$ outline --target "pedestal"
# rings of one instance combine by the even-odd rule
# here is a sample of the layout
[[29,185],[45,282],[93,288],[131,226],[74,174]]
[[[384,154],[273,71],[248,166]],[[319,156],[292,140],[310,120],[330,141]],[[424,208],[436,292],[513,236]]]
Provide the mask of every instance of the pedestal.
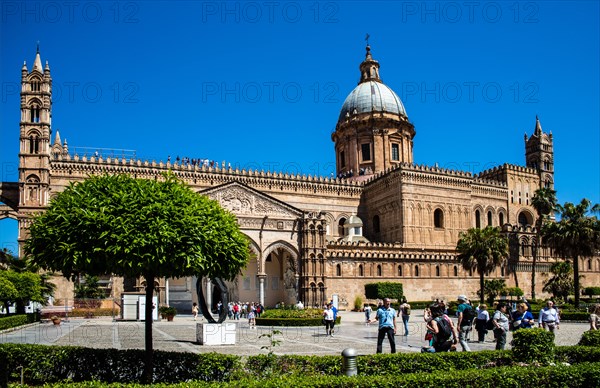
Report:
[[223,323],[219,324],[203,323],[197,323],[197,330],[196,334],[197,342],[202,345],[234,345],[236,342],[237,323]]

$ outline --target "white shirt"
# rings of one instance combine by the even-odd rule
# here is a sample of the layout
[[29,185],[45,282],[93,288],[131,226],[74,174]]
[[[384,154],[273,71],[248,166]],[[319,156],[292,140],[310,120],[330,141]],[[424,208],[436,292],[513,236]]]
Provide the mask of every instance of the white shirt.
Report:
[[334,313],[332,309],[328,309],[324,310],[324,319],[328,321],[333,321],[333,317]]
[[485,320],[485,321],[489,320],[489,312],[486,310],[480,310],[477,316],[477,319],[480,320]]
[[554,323],[558,324],[559,322],[559,315],[557,310],[553,307],[551,308],[545,307],[540,311],[538,323],[540,324],[545,323]]

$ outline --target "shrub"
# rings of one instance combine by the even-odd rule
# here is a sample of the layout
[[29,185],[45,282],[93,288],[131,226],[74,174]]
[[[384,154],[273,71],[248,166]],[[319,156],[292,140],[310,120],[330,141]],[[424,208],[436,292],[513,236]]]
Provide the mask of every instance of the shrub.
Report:
[[583,346],[600,346],[600,330],[590,330],[583,333],[582,337],[579,342],[578,345]]
[[545,330],[540,328],[534,328],[532,329],[524,329],[518,330],[513,333],[513,340],[512,351],[514,355],[515,361],[529,363],[536,362],[544,364],[547,364],[554,361],[554,353],[555,349],[554,338],[554,333]]
[[[70,317],[85,317],[87,318],[103,316],[114,316],[119,315],[119,310],[111,308],[83,308],[77,309],[72,310],[69,314]],[[63,315],[64,317],[64,312]]]
[[583,292],[583,294],[588,296],[591,297],[596,295],[600,295],[600,287],[586,287]]
[[403,287],[401,283],[387,282],[380,282],[374,283],[365,284],[365,294],[368,299],[380,299],[387,298],[400,300],[403,296]]
[[28,323],[29,323],[28,318],[26,315],[22,314],[18,315],[14,315],[6,317],[0,318],[0,330],[3,330],[24,325]]
[[360,311],[363,307],[363,300],[361,296],[356,296],[354,300],[354,310],[356,311]]

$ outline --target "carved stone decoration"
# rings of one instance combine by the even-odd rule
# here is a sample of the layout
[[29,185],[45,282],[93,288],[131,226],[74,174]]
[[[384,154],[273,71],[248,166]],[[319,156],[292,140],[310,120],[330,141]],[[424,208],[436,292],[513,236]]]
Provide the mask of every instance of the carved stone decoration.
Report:
[[[225,185],[207,190],[202,193],[206,195],[210,198],[218,201],[222,207],[239,216],[250,215],[255,217],[264,216],[279,218],[298,218],[302,213],[301,211],[276,199],[248,187],[237,182],[233,182]],[[275,223],[274,228],[278,227]]]

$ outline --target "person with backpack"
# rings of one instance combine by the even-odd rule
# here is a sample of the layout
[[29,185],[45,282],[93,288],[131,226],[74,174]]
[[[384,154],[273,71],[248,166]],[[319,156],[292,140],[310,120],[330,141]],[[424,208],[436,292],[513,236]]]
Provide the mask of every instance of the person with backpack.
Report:
[[399,306],[399,310],[398,314],[401,315],[403,323],[404,329],[404,336],[408,336],[409,334],[408,324],[411,312],[411,307],[409,303],[407,301],[405,297],[403,297],[402,302],[403,303]]
[[458,335],[457,331],[452,321],[448,316],[444,314],[444,305],[433,303],[430,307],[432,318],[429,323],[428,327],[433,333],[432,347],[425,351],[432,352],[440,352],[455,351],[456,347]]
[[468,298],[464,295],[459,295],[457,299],[458,299],[459,304],[457,308],[458,323],[457,324],[459,332],[459,342],[461,346],[463,351],[470,351],[467,341],[467,337],[472,328],[472,322],[476,315],[475,312],[470,304],[468,304]]

